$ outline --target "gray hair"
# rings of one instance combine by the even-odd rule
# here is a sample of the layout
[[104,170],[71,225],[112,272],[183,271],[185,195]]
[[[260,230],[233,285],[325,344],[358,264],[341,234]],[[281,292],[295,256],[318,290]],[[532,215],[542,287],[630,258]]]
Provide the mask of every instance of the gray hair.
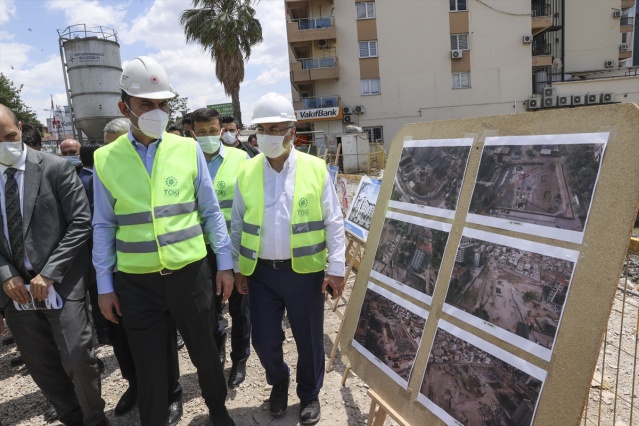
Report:
[[106,124],[104,128],[104,133],[119,134],[127,133],[131,123],[128,118],[121,117],[113,120]]

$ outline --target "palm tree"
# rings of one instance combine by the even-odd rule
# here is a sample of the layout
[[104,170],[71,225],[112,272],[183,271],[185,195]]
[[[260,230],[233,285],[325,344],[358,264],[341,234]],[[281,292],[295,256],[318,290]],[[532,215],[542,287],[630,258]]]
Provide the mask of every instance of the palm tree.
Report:
[[239,95],[240,85],[244,78],[244,61],[248,60],[253,46],[263,41],[262,28],[259,20],[255,18],[255,11],[250,5],[256,0],[193,0],[193,9],[188,9],[182,12],[180,22],[184,27],[187,42],[198,42],[204,50],[210,54],[216,65],[216,76],[223,86],[226,95],[231,96],[234,114],[240,127],[242,126]]

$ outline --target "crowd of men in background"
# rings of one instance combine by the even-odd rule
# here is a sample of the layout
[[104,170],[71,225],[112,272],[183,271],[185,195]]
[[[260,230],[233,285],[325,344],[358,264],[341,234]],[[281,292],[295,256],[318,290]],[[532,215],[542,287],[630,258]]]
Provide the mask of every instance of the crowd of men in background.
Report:
[[[324,292],[340,297],[344,286],[344,233],[341,209],[323,160],[294,150],[296,118],[290,100],[271,92],[258,101],[252,114],[257,133],[240,142],[238,124],[233,117],[222,117],[215,109],[201,108],[183,116],[180,127],[168,127],[168,100],[175,96],[165,72],[151,57],[137,57],[125,67],[120,82],[122,98],[118,105],[123,116],[105,125],[103,143],[66,139],[59,144],[60,156],[40,152],[42,144],[37,129],[19,122],[12,110],[0,104],[0,202],[3,230],[0,234],[0,334],[6,320],[26,366],[52,407],[48,411],[66,425],[108,425],[99,379],[104,366],[94,353],[93,327],[99,344],[112,345],[123,378],[129,383],[113,410],[117,417],[137,406],[142,426],[175,425],[183,415],[178,349],[185,344],[197,374],[212,426],[235,425],[225,406],[227,389],[239,386],[246,379],[246,365],[252,343],[272,387],[268,409],[275,418],[287,411],[290,368],[283,360],[283,315],[286,310],[298,351],[297,382],[301,424],[316,424],[320,418],[319,394],[324,378],[323,321]],[[226,379],[223,372],[229,333],[232,366]],[[55,292],[64,303],[55,310],[43,302]],[[221,313],[227,301],[231,322],[230,333]],[[93,321],[88,317],[87,292]]]

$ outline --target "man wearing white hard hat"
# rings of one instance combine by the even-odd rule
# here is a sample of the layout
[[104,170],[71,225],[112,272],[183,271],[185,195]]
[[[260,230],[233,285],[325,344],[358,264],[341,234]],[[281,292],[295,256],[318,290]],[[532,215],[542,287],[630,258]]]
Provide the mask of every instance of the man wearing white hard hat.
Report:
[[[296,151],[293,147],[296,119],[291,101],[278,94],[270,93],[263,96],[255,105],[253,116],[259,148],[262,154],[244,162],[238,175],[232,211],[232,231],[235,286],[240,293],[249,294],[253,346],[265,370],[268,383],[273,385],[269,400],[270,413],[276,417],[282,415],[288,407],[289,368],[283,358],[282,344],[285,338],[281,325],[285,308],[298,349],[297,379],[297,394],[300,400],[300,418],[302,424],[315,424],[320,418],[319,394],[324,379],[323,318],[324,293],[328,291],[336,298],[340,296],[344,288],[345,258],[343,218],[337,196],[323,161],[315,157]],[[325,275],[326,260],[329,269]]]
[[94,240],[93,259],[96,270],[100,307],[104,317],[113,322],[123,320],[137,372],[137,400],[142,426],[155,426],[168,424],[167,361],[172,339],[171,332],[174,323],[184,338],[191,360],[196,368],[203,397],[209,409],[211,424],[218,426],[235,425],[225,408],[226,388],[223,371],[213,337],[211,272],[206,259],[205,234],[217,256],[216,291],[228,298],[233,287],[231,244],[202,151],[195,140],[167,133],[165,129],[168,121],[168,100],[175,96],[165,71],[154,59],[142,56],[125,65],[120,82],[123,100],[119,104],[120,112],[132,121],[129,132],[95,152],[94,171]]

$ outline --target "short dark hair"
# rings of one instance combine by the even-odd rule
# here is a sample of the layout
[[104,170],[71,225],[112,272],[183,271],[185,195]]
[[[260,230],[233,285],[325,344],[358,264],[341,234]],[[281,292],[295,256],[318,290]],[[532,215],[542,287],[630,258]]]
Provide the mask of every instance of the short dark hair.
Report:
[[22,141],[32,148],[38,145],[41,145],[41,136],[38,131],[33,125],[26,123],[22,124]]
[[182,128],[176,125],[172,125],[168,127],[166,131],[168,132],[177,131],[182,132]]
[[216,119],[221,122],[221,116],[218,110],[211,108],[200,108],[191,113],[192,123],[209,122],[214,119]]
[[188,113],[184,115],[182,119],[182,125],[186,124],[188,125],[192,125],[192,113]]
[[101,146],[98,142],[93,140],[88,140],[90,141],[83,142],[80,148],[80,159],[84,167],[93,167],[94,163],[94,152]]
[[121,98],[123,102],[127,104],[127,106],[130,106],[130,100],[132,97],[123,90],[121,90]]
[[234,116],[223,116],[221,120],[221,123],[224,124],[236,123],[236,120]]
[[256,134],[252,134],[248,136],[248,142],[249,142],[254,139],[257,139]]

